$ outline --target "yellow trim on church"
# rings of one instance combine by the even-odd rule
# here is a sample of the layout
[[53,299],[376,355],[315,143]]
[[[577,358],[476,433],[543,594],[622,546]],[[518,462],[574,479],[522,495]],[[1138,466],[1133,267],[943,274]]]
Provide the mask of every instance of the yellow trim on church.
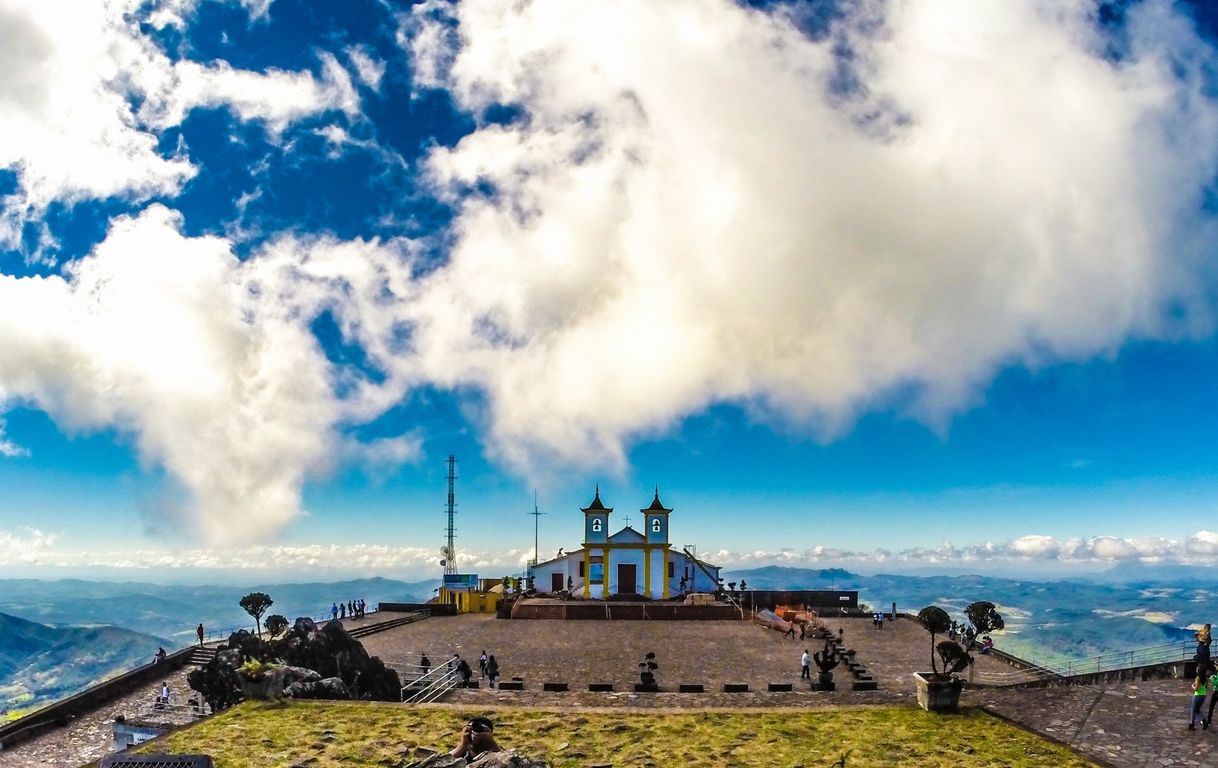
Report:
[[650,597],[651,595],[651,566],[652,550],[649,546],[644,548],[645,582],[645,594]]
[[585,545],[584,550],[584,574],[583,595],[585,599],[590,599],[590,589],[591,585],[590,580],[590,552],[589,547]]

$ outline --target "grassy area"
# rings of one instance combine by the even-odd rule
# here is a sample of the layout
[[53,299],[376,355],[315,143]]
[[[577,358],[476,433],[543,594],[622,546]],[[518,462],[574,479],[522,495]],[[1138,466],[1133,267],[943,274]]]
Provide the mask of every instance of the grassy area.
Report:
[[545,711],[505,708],[492,711],[405,707],[388,704],[302,701],[276,705],[249,702],[147,746],[144,750],[212,754],[218,768],[308,766],[312,768],[397,766],[419,757],[416,748],[450,748],[462,723],[477,713],[492,716],[501,745],[547,760],[554,766],[582,766],[601,763],[619,766],[832,766],[845,754],[847,767],[915,765],[925,768],[957,768],[961,766],[1094,766],[1069,751],[973,709],[956,716],[936,716],[911,707],[874,707],[839,709],[732,710],[648,712],[626,709]]

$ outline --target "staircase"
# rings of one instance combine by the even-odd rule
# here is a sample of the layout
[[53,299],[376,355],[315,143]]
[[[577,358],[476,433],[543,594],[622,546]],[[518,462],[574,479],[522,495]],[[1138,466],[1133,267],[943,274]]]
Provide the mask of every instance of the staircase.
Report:
[[429,618],[430,613],[426,611],[416,611],[395,618],[373,624],[353,628],[349,632],[350,636],[357,639]]
[[192,649],[191,655],[186,659],[186,665],[200,667],[204,666],[216,657],[217,653],[217,647],[197,646]]
[[[441,698],[460,685],[460,675],[456,669],[450,667],[447,663],[436,667],[428,669],[425,674],[421,674],[406,683],[401,690],[401,699],[403,703],[419,704],[432,702]],[[403,678],[409,675],[403,673]]]

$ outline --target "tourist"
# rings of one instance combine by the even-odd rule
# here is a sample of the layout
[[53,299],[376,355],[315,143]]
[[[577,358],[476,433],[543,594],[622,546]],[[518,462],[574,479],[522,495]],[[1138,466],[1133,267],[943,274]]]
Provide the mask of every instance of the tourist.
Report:
[[877,612],[877,629],[883,630],[884,616],[883,612]]
[[801,657],[801,679],[810,679],[810,668],[811,658],[808,650],[805,649]]
[[800,639],[801,641],[806,639],[806,625],[802,622],[800,622]]
[[1212,674],[1209,681],[1210,699],[1207,716],[1203,722],[1203,729],[1208,729],[1212,723],[1212,719],[1216,701],[1218,698],[1218,670],[1214,670],[1211,666]]
[[346,617],[346,603],[342,604],[339,604],[339,619],[343,621]]
[[332,602],[331,612],[332,614],[332,620],[337,620],[339,611],[338,606],[336,602]]
[[484,679],[487,675],[487,664],[488,658],[486,650],[484,648],[481,652],[479,659],[480,671],[480,677]]
[[1211,659],[1211,628],[1208,622],[1195,635],[1197,643],[1196,650],[1196,656],[1198,663],[1198,667],[1203,670],[1209,666]]
[[982,639],[979,652],[982,654],[988,654],[993,647],[994,644],[990,636],[986,635]]
[[469,683],[472,677],[472,669],[465,660],[461,659],[459,662],[457,670],[462,679],[462,687],[469,687]]
[[197,636],[199,645],[202,647],[204,644],[205,631],[204,626],[201,622],[197,627],[196,632]]
[[471,760],[484,753],[503,751],[494,738],[494,729],[493,722],[488,718],[480,716],[474,718],[462,728],[460,743],[449,753],[450,757]]
[[450,670],[456,670],[458,667],[461,661],[460,657],[458,653],[454,653],[448,662],[448,666]]
[[794,640],[795,638],[795,626],[794,622],[789,622],[787,630],[783,637],[789,637]]
[[154,656],[154,663],[161,663],[165,661],[167,653],[163,647],[159,647],[158,650]]
[[1190,719],[1188,726],[1188,730],[1195,730],[1195,722],[1203,719],[1201,715],[1201,710],[1206,698],[1208,691],[1208,680],[1199,674],[1193,681],[1191,687],[1193,696],[1192,701]]
[[431,661],[425,653],[422,653],[419,665],[422,672],[422,676],[426,676],[431,668]]
[[494,656],[495,655],[490,655],[486,663],[486,674],[489,679],[489,685],[492,689],[497,687],[497,680],[500,674],[499,666]]

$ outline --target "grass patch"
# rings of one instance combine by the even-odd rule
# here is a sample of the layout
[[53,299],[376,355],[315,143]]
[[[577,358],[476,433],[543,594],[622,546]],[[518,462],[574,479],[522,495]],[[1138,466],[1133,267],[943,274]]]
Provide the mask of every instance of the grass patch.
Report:
[[661,713],[634,710],[544,711],[509,708],[492,710],[405,707],[391,704],[299,701],[282,704],[247,703],[143,747],[144,752],[206,753],[215,757],[217,768],[309,766],[313,768],[389,768],[417,759],[416,748],[450,749],[462,724],[475,714],[490,714],[501,744],[562,767],[602,763],[618,766],[832,766],[846,753],[848,767],[915,765],[925,768],[957,768],[961,765],[1036,767],[1050,765],[1065,768],[1096,765],[1056,745],[973,709],[956,716],[936,716],[912,707],[891,706],[842,709],[672,711]]

